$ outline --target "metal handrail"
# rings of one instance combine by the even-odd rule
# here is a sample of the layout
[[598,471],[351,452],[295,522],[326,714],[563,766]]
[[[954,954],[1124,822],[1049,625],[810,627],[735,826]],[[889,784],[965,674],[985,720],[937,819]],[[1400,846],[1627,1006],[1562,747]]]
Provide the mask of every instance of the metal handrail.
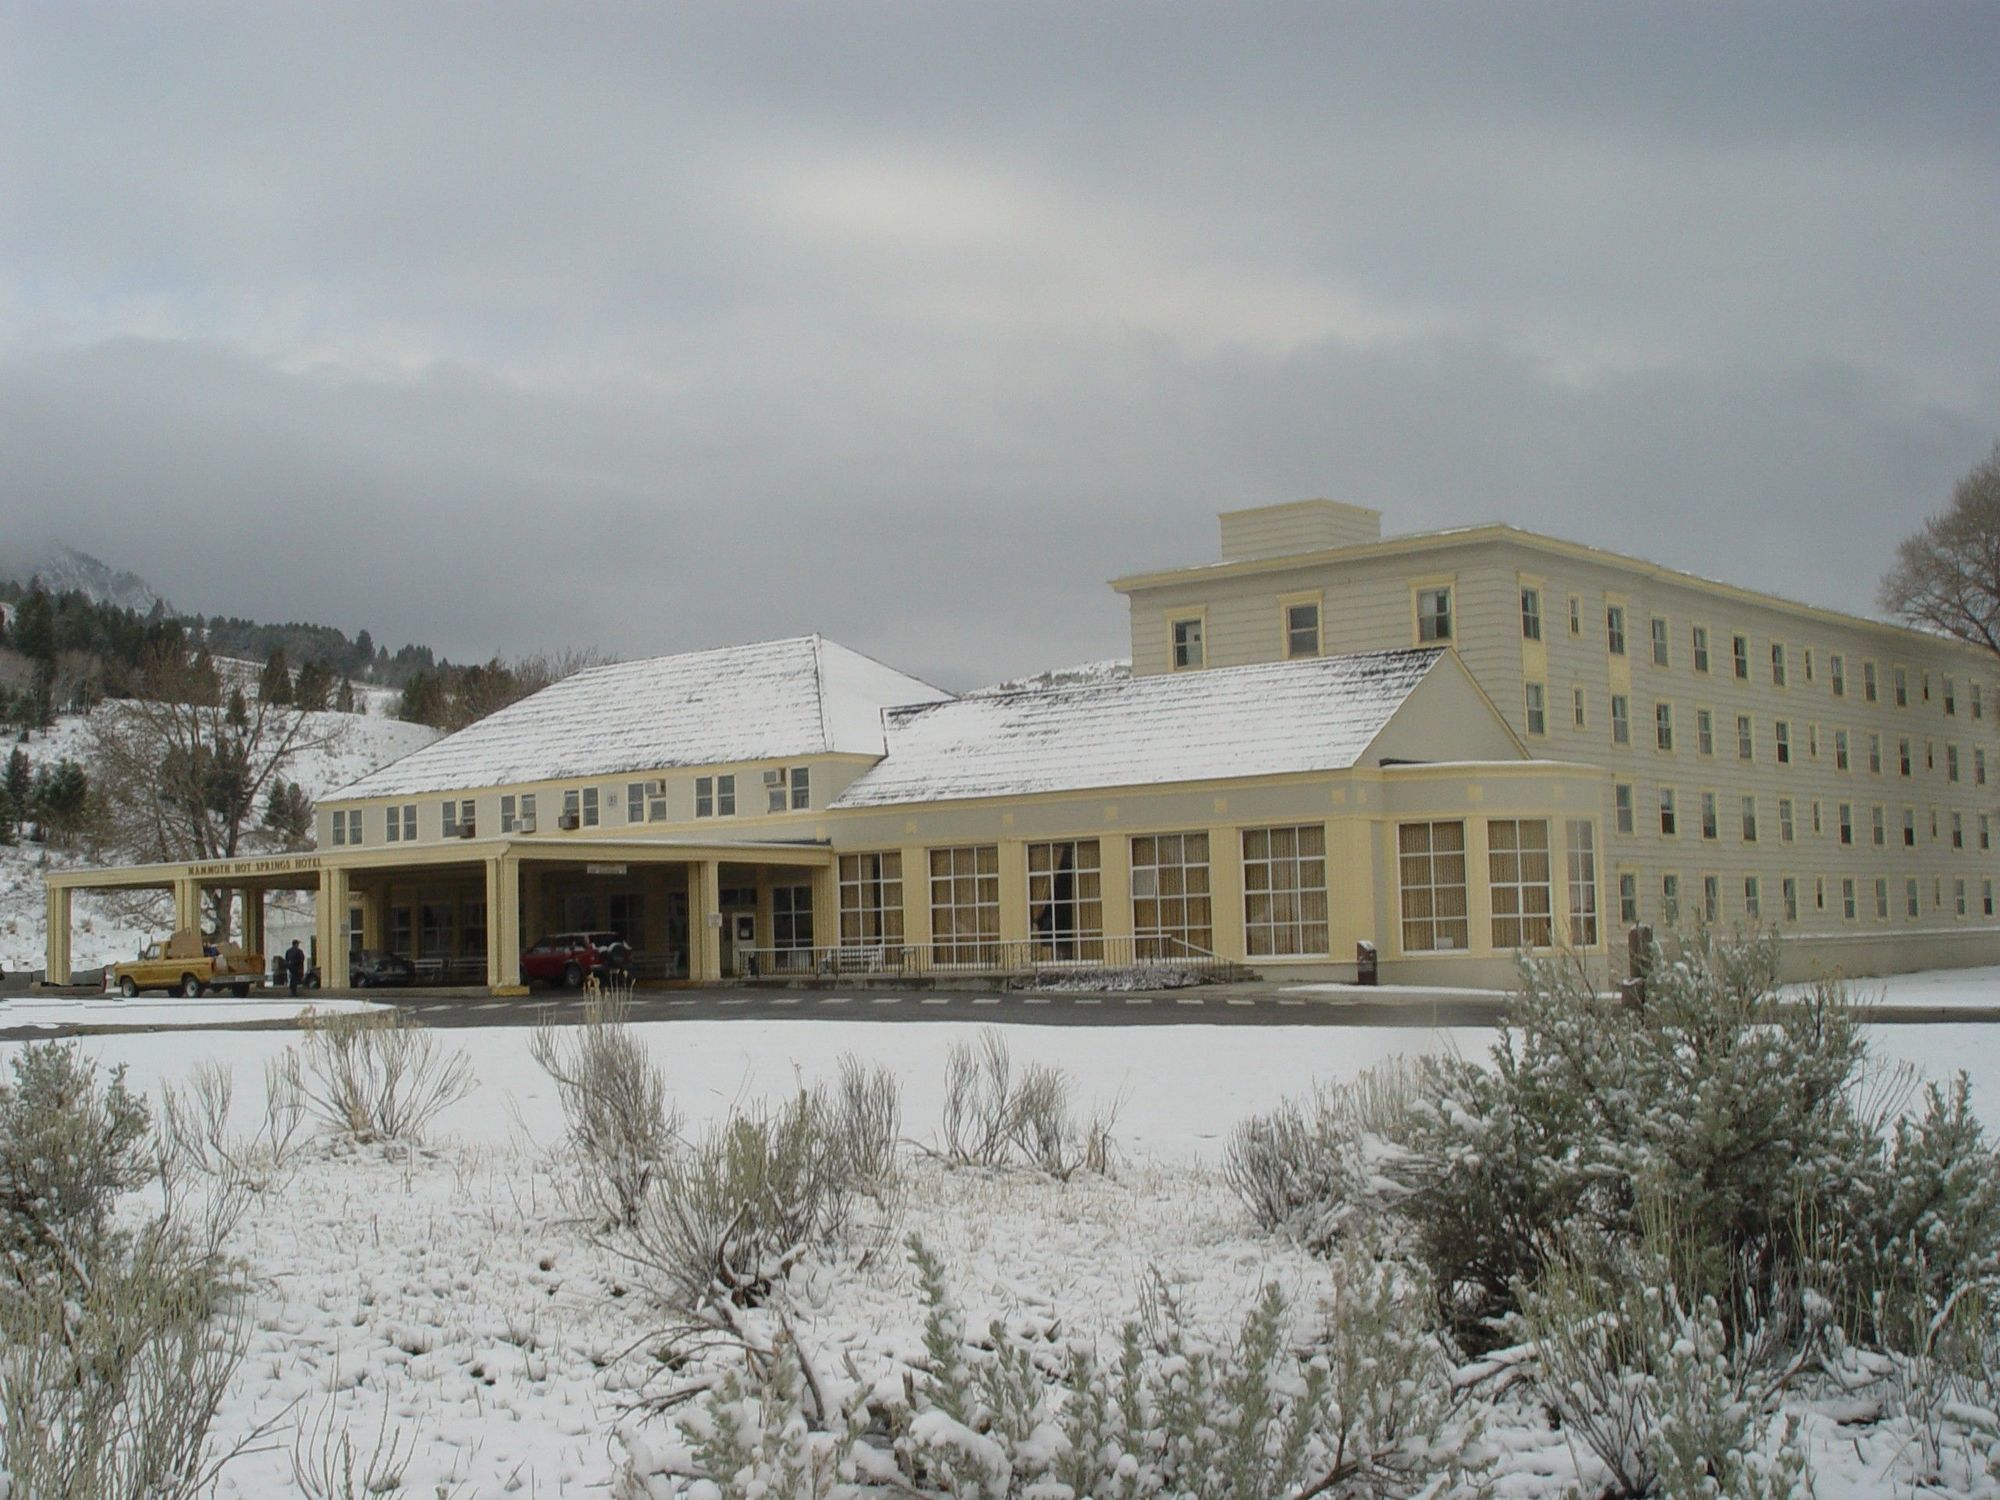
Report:
[[1025,940],[949,939],[923,944],[882,941],[811,947],[737,947],[734,951],[736,978],[838,977],[847,975],[900,977],[951,976],[1012,976],[1055,970],[1068,972],[1107,969],[1126,970],[1158,965],[1203,972],[1240,969],[1243,965],[1169,934],[1101,935],[1063,935]]

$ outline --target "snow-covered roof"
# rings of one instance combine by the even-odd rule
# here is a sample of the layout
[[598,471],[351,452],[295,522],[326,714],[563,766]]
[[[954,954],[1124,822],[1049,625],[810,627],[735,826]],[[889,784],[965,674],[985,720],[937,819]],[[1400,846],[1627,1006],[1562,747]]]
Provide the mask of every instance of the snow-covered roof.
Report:
[[335,799],[411,795],[529,782],[836,753],[881,756],[884,748],[882,710],[890,706],[934,702],[946,696],[941,690],[815,635],[606,665],[578,673],[343,788]]
[[887,754],[836,798],[832,806],[843,808],[1339,770],[1351,767],[1445,652],[1441,647],[1375,652],[977,696],[889,712]]

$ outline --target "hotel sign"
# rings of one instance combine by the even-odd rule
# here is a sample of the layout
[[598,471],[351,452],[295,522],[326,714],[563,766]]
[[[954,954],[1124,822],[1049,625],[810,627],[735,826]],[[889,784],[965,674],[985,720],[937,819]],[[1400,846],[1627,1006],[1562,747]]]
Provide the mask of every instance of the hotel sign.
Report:
[[592,876],[622,876],[628,874],[628,865],[624,863],[586,863],[585,874]]
[[297,855],[254,859],[237,859],[189,866],[190,878],[278,875],[316,872],[322,868],[322,859],[317,855]]

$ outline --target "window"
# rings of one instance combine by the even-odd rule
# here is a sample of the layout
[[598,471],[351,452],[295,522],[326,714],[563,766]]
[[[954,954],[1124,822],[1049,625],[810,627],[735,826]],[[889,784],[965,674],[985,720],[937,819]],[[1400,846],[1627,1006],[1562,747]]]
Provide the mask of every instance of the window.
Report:
[[1735,677],[1740,680],[1748,680],[1749,672],[1748,663],[1749,659],[1748,638],[1740,634],[1732,635],[1732,652],[1734,672]]
[[1703,920],[1710,924],[1718,923],[1720,915],[1719,876],[1712,874],[1703,876]]
[[1912,773],[1912,765],[1911,742],[1907,737],[1903,737],[1898,740],[1899,772],[1904,777],[1909,777]]
[[998,956],[999,926],[999,885],[997,844],[933,848],[929,853],[932,925],[932,953],[936,962],[948,964],[992,963]]
[[1284,611],[1286,658],[1301,658],[1318,656],[1321,648],[1320,607],[1317,602],[1299,602],[1285,605]]
[[1985,916],[1992,917],[1995,913],[1993,880],[1985,878],[1982,882],[1982,911]]
[[1966,881],[1962,878],[1954,879],[1955,914],[1961,918],[1967,915]]
[[714,778],[710,776],[703,776],[695,778],[694,814],[697,819],[715,816],[714,791]]
[[1662,751],[1672,751],[1674,742],[1673,729],[1673,713],[1671,703],[1656,703],[1656,738],[1657,748]]
[[1623,606],[1609,605],[1606,609],[1607,644],[1610,654],[1622,656],[1626,653],[1625,628],[1625,620]]
[[1969,684],[1970,706],[1971,717],[1976,721],[1983,718],[1982,686],[1976,679]]
[[902,858],[900,851],[840,855],[837,870],[838,881],[839,943],[842,948],[900,950],[904,937]]
[[1573,637],[1579,636],[1581,630],[1580,601],[1577,596],[1570,596],[1568,600],[1569,634]]
[[1911,878],[1906,881],[1906,914],[1908,918],[1915,919],[1920,915],[1920,897],[1917,879]]
[[1134,932],[1140,959],[1174,959],[1192,949],[1207,952],[1213,949],[1208,833],[1202,831],[1133,837],[1131,841],[1131,874]]
[[1569,911],[1569,942],[1574,947],[1588,947],[1598,942],[1598,896],[1593,825],[1589,820],[1567,820],[1566,838]]
[[1834,748],[1835,770],[1846,772],[1850,767],[1848,730],[1841,728],[1834,731]]
[[1877,702],[1878,694],[1876,664],[1871,661],[1863,663],[1863,693],[1865,701],[1872,703]]
[[1803,650],[1803,673],[1806,683],[1812,683],[1815,679],[1815,669],[1814,654],[1812,648],[1808,647]]
[[1759,878],[1753,875],[1744,878],[1744,906],[1746,917],[1754,921],[1761,917],[1761,895]]
[[1712,711],[1706,708],[1699,708],[1697,712],[1696,724],[1697,728],[1697,747],[1698,753],[1705,756],[1713,754],[1714,746]]
[[335,847],[361,843],[360,828],[361,814],[357,811],[351,814],[344,810],[335,810],[331,817],[331,841]]
[[1573,727],[1578,730],[1584,730],[1587,726],[1585,690],[1581,687],[1575,687],[1572,692],[1573,706]]
[[1962,850],[1964,846],[1963,825],[1963,816],[1961,812],[1954,810],[1951,814],[1950,828],[1951,832],[1951,847],[1955,850]]
[[1943,711],[1946,716],[1955,716],[1956,710],[1955,680],[1949,674],[1942,677],[1942,699]]
[[1915,848],[1915,826],[1914,809],[1906,808],[1904,812],[1903,823],[1903,843],[1906,848]]
[[1787,685],[1787,673],[1785,648],[1782,643],[1773,642],[1770,649],[1772,680],[1774,686],[1783,687]]
[[1786,877],[1781,882],[1782,905],[1785,921],[1796,922],[1798,909],[1796,878]]
[[1037,958],[1059,961],[1103,959],[1103,915],[1100,841],[1093,839],[1030,843],[1027,847],[1029,929]]
[[1974,784],[1983,787],[1986,783],[1986,760],[1984,748],[1975,748],[1973,755],[1974,777]]
[[1882,768],[1882,748],[1880,735],[1872,732],[1869,737],[1869,769],[1872,774],[1880,775]]
[[1419,589],[1416,596],[1417,608],[1418,636],[1419,642],[1445,642],[1452,639],[1451,592],[1449,587]]
[[475,827],[476,804],[473,799],[445,799],[441,805],[441,825],[443,838],[453,838],[473,832]]
[[1197,616],[1172,621],[1170,626],[1172,662],[1173,669],[1194,669],[1204,666],[1203,620]]
[[1629,835],[1634,832],[1633,787],[1629,784],[1618,784],[1614,786],[1615,824],[1618,834]]
[[1781,842],[1790,843],[1794,841],[1794,828],[1793,801],[1788,798],[1781,798],[1778,802],[1779,826]]
[[1893,668],[1894,701],[1897,708],[1904,708],[1908,706],[1907,678],[1906,670],[1900,666]]
[[1407,952],[1463,950],[1469,943],[1464,823],[1456,821],[1401,824],[1398,830],[1403,949]]
[[1545,689],[1542,683],[1527,683],[1525,687],[1526,731],[1529,735],[1537,736],[1546,735]]
[[1978,846],[1982,851],[1990,849],[1990,816],[1986,813],[1979,813],[1978,818]]
[[597,826],[599,822],[599,795],[596,787],[588,787],[581,789],[569,789],[564,792],[564,824],[573,827]]
[[1929,669],[1923,669],[1920,674],[1921,700],[1926,703],[1931,702],[1931,674]]
[[1830,680],[1832,695],[1837,698],[1845,696],[1845,674],[1844,659],[1841,654],[1835,653],[1830,656],[1829,661]]
[[1741,799],[1741,822],[1742,838],[1744,842],[1753,843],[1758,841],[1758,823],[1757,800],[1755,795],[1744,795]]
[[1817,759],[1819,754],[1819,745],[1818,724],[1814,722],[1807,725],[1808,758]]
[[515,831],[517,826],[517,797],[511,793],[500,797],[500,830],[503,834]]
[[534,832],[537,826],[536,807],[537,793],[520,794],[520,826],[523,832]]
[[1679,876],[1674,873],[1667,873],[1662,876],[1662,921],[1671,927],[1680,921],[1680,885]]
[[1328,911],[1324,825],[1308,825],[1246,829],[1242,831],[1246,949],[1249,956],[1318,955],[1329,953]]
[[1850,922],[1857,918],[1856,881],[1850,877],[1842,880],[1842,906],[1844,918]]
[[1956,783],[1959,779],[1959,760],[1958,747],[1954,744],[1947,744],[1947,782]]
[[1707,628],[1697,625],[1692,628],[1691,636],[1693,669],[1697,672],[1707,674],[1710,670],[1709,641]]
[[1877,920],[1886,921],[1889,917],[1889,903],[1888,880],[1878,877],[1874,882],[1875,907]]
[[783,951],[811,950],[814,946],[814,932],[812,906],[812,888],[810,884],[773,886],[771,892],[773,925],[772,942],[774,948]]
[[645,783],[639,782],[627,783],[626,792],[626,822],[631,823],[642,823],[645,818],[646,790]]
[[1627,696],[1619,694],[1611,694],[1610,701],[1611,736],[1615,744],[1628,745],[1630,741],[1629,708]]
[[1739,759],[1747,761],[1754,758],[1754,740],[1752,719],[1747,715],[1738,715],[1737,720],[1737,735]]
[[1522,637],[1527,640],[1538,641],[1542,640],[1541,610],[1539,590],[1532,588],[1522,588],[1520,597]]
[[1822,834],[1823,828],[1820,802],[1815,798],[1810,804],[1811,824],[1813,835],[1818,836]]
[[810,805],[810,768],[803,766],[765,771],[764,778],[767,794],[767,812],[778,813],[788,810],[807,810]]
[[1653,661],[1656,666],[1665,667],[1670,665],[1668,621],[1660,616],[1651,619],[1651,636]]
[[1676,816],[1675,793],[1671,788],[1661,788],[1659,795],[1659,813],[1660,831],[1663,836],[1673,836],[1676,832],[1677,820]]
[[1791,756],[1789,726],[1786,721],[1776,721],[1774,725],[1775,748],[1777,764],[1790,764]]
[[1841,803],[1838,808],[1839,843],[1844,846],[1851,846],[1853,842],[1853,825],[1851,804]]
[[392,806],[386,810],[386,831],[388,842],[413,841],[417,838],[416,823],[416,804],[408,804],[400,807]]
[[1873,843],[1877,847],[1885,846],[1886,834],[1885,812],[1884,808],[1878,805],[1872,809],[1871,827]]
[[1628,925],[1636,923],[1638,919],[1637,875],[1630,873],[1621,873],[1618,878],[1620,922]]
[[1552,907],[1549,826],[1545,820],[1493,820],[1488,823],[1490,892],[1492,911],[1492,943],[1497,949],[1547,947],[1552,941]]
[[713,776],[704,776],[695,778],[695,817],[735,816],[735,777],[732,773]]
[[1719,822],[1716,793],[1703,791],[1700,795],[1700,836],[1707,841],[1717,839],[1719,832]]

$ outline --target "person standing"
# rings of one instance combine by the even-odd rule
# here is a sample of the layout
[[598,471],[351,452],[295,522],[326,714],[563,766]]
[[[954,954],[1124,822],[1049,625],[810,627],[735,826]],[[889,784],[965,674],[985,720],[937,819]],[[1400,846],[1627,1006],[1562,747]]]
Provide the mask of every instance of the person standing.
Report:
[[298,940],[294,939],[284,955],[284,963],[291,997],[297,998],[304,976],[306,956]]

